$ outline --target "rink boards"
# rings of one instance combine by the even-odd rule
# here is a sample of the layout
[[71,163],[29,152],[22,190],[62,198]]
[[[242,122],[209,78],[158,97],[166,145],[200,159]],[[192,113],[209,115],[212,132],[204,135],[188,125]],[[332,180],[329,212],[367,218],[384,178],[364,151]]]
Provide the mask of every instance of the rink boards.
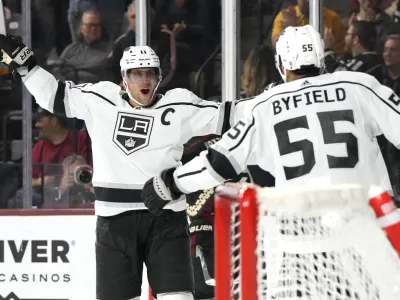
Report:
[[[84,300],[95,299],[95,228],[96,220],[93,209],[55,209],[45,210],[0,210],[0,299],[12,300]],[[142,288],[142,299],[148,300],[148,285],[144,284]]]

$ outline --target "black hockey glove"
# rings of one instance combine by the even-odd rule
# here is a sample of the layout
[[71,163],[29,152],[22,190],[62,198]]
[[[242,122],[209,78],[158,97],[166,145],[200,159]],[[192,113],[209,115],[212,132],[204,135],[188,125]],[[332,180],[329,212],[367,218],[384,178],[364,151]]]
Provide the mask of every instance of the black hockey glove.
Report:
[[159,176],[156,176],[148,180],[145,184],[142,191],[142,199],[145,205],[151,213],[158,216],[162,214],[163,207],[167,205],[170,201],[179,199],[183,193],[176,187],[174,180],[173,175],[175,168],[171,168],[163,171]]
[[10,71],[14,78],[18,75],[23,76],[27,75],[30,70],[36,65],[36,59],[32,50],[22,43],[22,41],[15,37],[11,36],[7,36],[0,34],[0,47],[1,51],[0,58],[1,62],[5,64],[9,67]]

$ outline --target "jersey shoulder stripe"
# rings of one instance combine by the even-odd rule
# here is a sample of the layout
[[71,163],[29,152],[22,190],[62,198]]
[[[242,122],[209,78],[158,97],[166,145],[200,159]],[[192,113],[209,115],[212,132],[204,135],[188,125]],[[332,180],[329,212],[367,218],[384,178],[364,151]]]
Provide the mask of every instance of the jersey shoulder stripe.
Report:
[[194,103],[184,102],[177,102],[173,103],[168,103],[154,108],[154,109],[158,109],[171,106],[192,106],[200,108],[213,108],[218,109],[218,105],[202,105]]
[[83,93],[89,93],[94,95],[100,98],[105,101],[114,106],[116,106],[116,104],[112,102],[112,101],[101,95],[93,91],[83,90],[80,91]]

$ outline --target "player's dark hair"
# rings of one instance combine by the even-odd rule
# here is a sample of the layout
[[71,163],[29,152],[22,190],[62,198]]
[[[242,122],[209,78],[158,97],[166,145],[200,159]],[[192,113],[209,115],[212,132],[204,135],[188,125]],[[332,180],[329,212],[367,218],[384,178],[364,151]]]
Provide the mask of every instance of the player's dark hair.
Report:
[[377,41],[377,37],[376,24],[373,22],[361,21],[355,20],[352,25],[353,26],[353,30],[352,34],[358,36],[361,46],[365,48],[365,49],[369,51],[373,51],[376,49]]
[[400,32],[398,33],[392,33],[388,34],[385,38],[385,41],[390,40],[400,40]]
[[291,70],[292,73],[296,75],[302,75],[300,76],[310,77],[317,76],[321,73],[321,69],[314,66],[303,66],[299,69],[295,70]]

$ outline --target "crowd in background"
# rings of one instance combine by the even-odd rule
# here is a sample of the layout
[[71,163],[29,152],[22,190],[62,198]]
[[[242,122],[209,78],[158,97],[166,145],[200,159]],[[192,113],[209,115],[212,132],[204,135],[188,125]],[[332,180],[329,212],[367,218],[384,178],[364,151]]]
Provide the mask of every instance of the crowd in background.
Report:
[[[71,80],[77,83],[93,83],[103,80],[111,81],[122,86],[119,62],[124,49],[135,44],[136,11],[134,2],[122,0],[32,0],[32,46],[40,65],[62,80]],[[221,0],[149,0],[148,25],[150,35],[149,44],[156,52],[161,60],[163,76],[159,92],[164,92],[175,87],[188,88],[201,97],[215,101],[221,101]],[[337,1],[325,0],[324,17],[324,31],[326,72],[345,70],[369,73],[400,96],[400,1],[369,0]],[[69,120],[61,118],[39,108],[33,100],[34,114],[33,118],[34,142],[32,153],[33,172],[32,185],[34,193],[32,202],[35,207],[70,207],[91,204],[95,198],[90,180],[92,171],[91,144],[83,121],[75,119]],[[260,1],[247,0],[241,2],[241,97],[252,97],[260,93],[271,83],[281,81],[274,62],[274,47],[281,31],[286,27],[304,25],[309,22],[309,0],[277,0],[265,1],[260,8]],[[21,110],[22,106],[21,83],[13,78],[4,68],[0,68],[0,109],[1,123],[0,208],[22,208],[22,183],[21,176],[22,146]],[[395,196],[400,200],[400,153],[382,136],[379,141],[387,165]],[[5,13],[9,33],[21,36],[21,0],[10,0],[6,2]]]

